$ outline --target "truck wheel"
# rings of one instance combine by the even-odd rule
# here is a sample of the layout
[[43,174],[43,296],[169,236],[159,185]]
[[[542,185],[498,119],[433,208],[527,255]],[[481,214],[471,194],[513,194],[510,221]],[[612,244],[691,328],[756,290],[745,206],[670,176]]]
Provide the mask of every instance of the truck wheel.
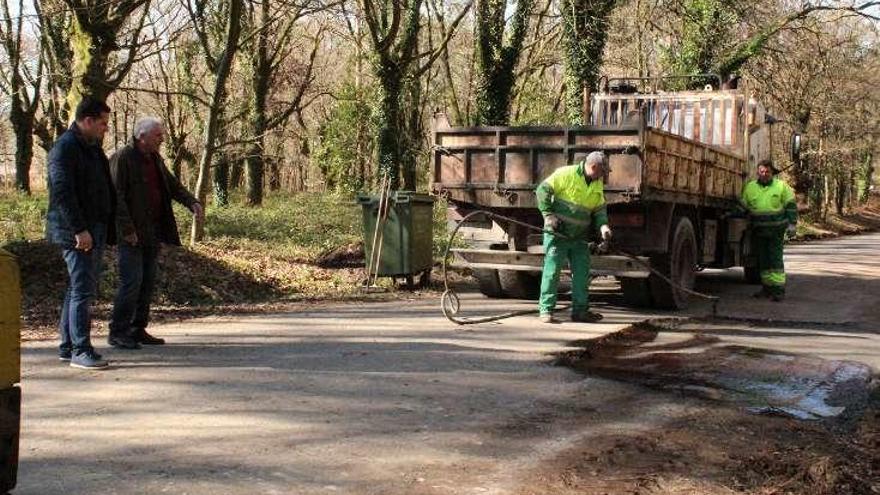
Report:
[[626,304],[637,307],[648,307],[652,306],[651,290],[648,278],[624,277],[618,277]]
[[504,293],[500,284],[498,270],[492,269],[473,269],[473,276],[477,279],[480,292],[484,295],[491,298],[500,298],[504,297]]
[[513,270],[498,270],[498,276],[503,293],[505,297],[517,299],[537,300],[540,294],[540,274],[525,271]]
[[[680,286],[691,289],[695,286],[697,259],[697,245],[695,232],[691,221],[686,217],[680,217],[675,225],[668,252],[652,261],[654,268]],[[687,307],[689,297],[687,293],[672,287],[667,282],[653,274],[648,279],[652,297],[656,307],[667,309],[682,309]]]

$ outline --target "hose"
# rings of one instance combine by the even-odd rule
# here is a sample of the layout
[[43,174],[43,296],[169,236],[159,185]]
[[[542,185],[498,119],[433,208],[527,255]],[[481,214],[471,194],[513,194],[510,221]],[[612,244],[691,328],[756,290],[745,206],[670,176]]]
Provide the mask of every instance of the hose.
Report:
[[[547,233],[559,237],[569,239],[563,234],[548,230],[508,217],[485,210],[476,210],[464,216],[450,234],[443,258],[443,277],[444,291],[441,296],[441,311],[448,320],[458,325],[467,325],[491,322],[513,317],[537,313],[538,309],[513,311],[485,317],[461,317],[457,316],[461,308],[460,298],[454,289],[450,288],[448,278],[448,261],[454,239],[462,225],[472,216],[483,215],[495,219],[510,222],[538,232]],[[672,287],[691,295],[712,301],[712,312],[713,318],[717,313],[717,305],[720,299],[719,297],[701,293],[675,283],[668,277],[640,259],[636,255],[614,247],[610,247],[607,252],[624,256],[632,260],[667,283]],[[571,306],[563,306],[556,309],[561,310],[567,309]]]

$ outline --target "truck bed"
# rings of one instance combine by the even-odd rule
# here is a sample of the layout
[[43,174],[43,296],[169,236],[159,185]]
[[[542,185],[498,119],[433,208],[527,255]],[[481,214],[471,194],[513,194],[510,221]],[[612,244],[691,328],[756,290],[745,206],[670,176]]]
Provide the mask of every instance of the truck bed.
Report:
[[579,161],[591,151],[600,150],[609,154],[610,172],[606,180],[607,201],[611,204],[634,201],[665,201],[703,206],[727,207],[734,204],[747,174],[746,161],[732,151],[709,145],[665,131],[649,127],[638,120],[630,125],[566,127],[488,127],[466,128],[440,127],[434,133],[433,191],[455,202],[488,208],[535,208],[537,203],[533,191],[537,185],[559,167]]

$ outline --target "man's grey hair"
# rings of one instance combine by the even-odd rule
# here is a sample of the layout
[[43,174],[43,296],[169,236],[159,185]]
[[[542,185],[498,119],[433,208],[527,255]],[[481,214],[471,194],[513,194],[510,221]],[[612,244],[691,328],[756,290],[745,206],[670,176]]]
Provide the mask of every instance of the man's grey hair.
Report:
[[588,166],[593,165],[597,165],[602,167],[606,167],[607,163],[607,158],[604,152],[600,151],[595,151],[588,154],[585,160],[585,164]]
[[135,123],[133,135],[135,139],[141,139],[144,135],[158,127],[165,128],[162,120],[156,117],[145,117],[140,119]]

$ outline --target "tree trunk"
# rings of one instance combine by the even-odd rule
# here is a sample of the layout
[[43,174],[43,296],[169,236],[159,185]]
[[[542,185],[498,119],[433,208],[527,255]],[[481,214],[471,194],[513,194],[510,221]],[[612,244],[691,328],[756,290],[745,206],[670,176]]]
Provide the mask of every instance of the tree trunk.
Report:
[[107,66],[111,55],[115,48],[115,33],[108,33],[111,39],[101,39],[85,29],[75,15],[72,22],[70,41],[73,52],[72,69],[72,82],[67,95],[66,101],[70,114],[84,96],[89,96],[105,102],[113,90],[107,83]]
[[583,92],[586,87],[593,93],[597,90],[600,69],[607,36],[608,20],[615,4],[615,0],[562,0],[565,55],[565,86],[566,116],[568,123],[575,125],[586,124],[583,109]]
[[399,189],[400,183],[399,169],[401,157],[401,138],[399,125],[401,121],[400,100],[402,85],[402,80],[395,67],[389,65],[383,68],[380,81],[380,107],[377,117],[378,132],[377,155],[377,170],[380,176],[387,174],[393,190]]
[[30,184],[30,172],[33,155],[33,116],[28,117],[26,116],[13,125],[15,136],[16,147],[15,154],[15,162],[16,172],[15,177],[16,189],[29,195],[31,191]]
[[229,203],[229,182],[230,160],[227,154],[221,153],[217,159],[213,176],[213,196],[215,205],[219,207],[226,207]]
[[256,52],[251,56],[252,90],[250,125],[252,137],[255,141],[248,151],[246,174],[246,204],[253,206],[262,205],[265,158],[265,136],[268,124],[267,113],[267,101],[272,70],[269,54],[267,25],[270,21],[270,11],[269,0],[262,0],[260,11],[260,30],[257,37]]
[[269,183],[269,187],[271,191],[279,191],[281,188],[280,169],[278,164],[279,160],[277,158],[270,160],[269,165],[270,172]]
[[263,196],[263,189],[265,162],[264,157],[264,140],[262,136],[258,139],[258,143],[252,146],[248,154],[246,174],[246,187],[247,191],[246,198],[246,204],[253,206],[258,206],[262,204]]
[[874,160],[873,152],[866,152],[864,159],[864,181],[860,195],[860,201],[865,202],[868,200],[873,182],[874,169],[873,158]]
[[401,170],[403,178],[403,189],[413,191],[417,190],[417,170],[419,151],[421,147],[421,113],[420,109],[421,89],[420,81],[415,80],[407,84],[408,101],[404,111],[403,132],[402,140],[403,148],[401,155]]
[[[199,173],[196,185],[196,196],[201,204],[206,204],[208,184],[210,183],[210,171],[214,154],[216,150],[216,141],[223,111],[226,93],[225,87],[237,49],[241,28],[242,0],[230,0],[229,21],[224,52],[217,69],[213,93],[202,147],[203,151],[199,163]],[[204,218],[196,216],[192,225],[191,244],[201,241],[204,236]]]
[[533,0],[518,0],[515,14],[511,20],[509,43],[505,45],[504,38],[507,8],[506,2],[497,0],[479,0],[476,11],[477,17],[477,57],[479,67],[476,100],[476,122],[482,125],[508,125],[515,80],[515,69],[521,53],[524,39],[528,28],[528,19],[532,8]]

